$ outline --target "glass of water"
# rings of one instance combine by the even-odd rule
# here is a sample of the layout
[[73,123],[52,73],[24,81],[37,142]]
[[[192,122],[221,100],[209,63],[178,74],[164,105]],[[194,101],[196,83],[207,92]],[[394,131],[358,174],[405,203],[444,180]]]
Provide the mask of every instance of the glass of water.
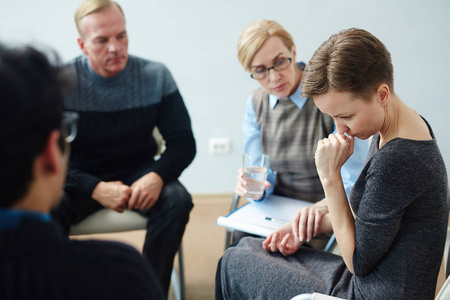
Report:
[[246,187],[247,191],[247,195],[249,198],[258,199],[262,197],[264,190],[264,184],[267,178],[268,172],[270,165],[270,157],[266,154],[262,154],[257,156],[253,156],[248,154],[244,154],[243,158],[244,178],[247,182],[247,186]]

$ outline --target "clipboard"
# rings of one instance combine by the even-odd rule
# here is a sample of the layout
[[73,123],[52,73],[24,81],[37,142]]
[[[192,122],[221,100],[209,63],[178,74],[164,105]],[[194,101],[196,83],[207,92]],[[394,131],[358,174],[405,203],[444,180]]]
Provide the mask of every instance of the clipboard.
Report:
[[226,216],[221,216],[217,219],[216,224],[226,228],[230,231],[233,230],[237,230],[265,237],[284,224],[290,222],[298,209],[313,205],[313,203],[301,200],[294,199],[275,195],[271,195],[265,200],[261,202],[248,203],[237,209]]

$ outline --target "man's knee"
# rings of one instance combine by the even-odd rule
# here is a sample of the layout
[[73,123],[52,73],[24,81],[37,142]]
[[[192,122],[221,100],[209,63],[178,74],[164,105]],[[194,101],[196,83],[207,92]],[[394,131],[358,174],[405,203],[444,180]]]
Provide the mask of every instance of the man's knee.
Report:
[[65,234],[69,234],[70,228],[71,225],[76,224],[80,222],[88,216],[92,214],[102,208],[103,208],[99,203],[91,199],[86,199],[78,198],[63,191],[60,203],[52,209],[51,213],[52,217],[55,222],[60,224]]
[[177,181],[174,181],[164,186],[160,199],[170,205],[170,209],[174,212],[178,214],[189,214],[189,213],[193,207],[192,197],[183,185]]

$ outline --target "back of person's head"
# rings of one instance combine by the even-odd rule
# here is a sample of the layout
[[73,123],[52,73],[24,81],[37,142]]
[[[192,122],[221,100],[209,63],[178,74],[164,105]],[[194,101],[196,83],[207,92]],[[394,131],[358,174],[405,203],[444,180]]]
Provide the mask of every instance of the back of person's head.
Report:
[[[63,88],[64,82],[61,76],[60,68],[52,65],[47,56],[32,47],[16,48],[9,48],[4,45],[0,44],[0,174],[0,207],[9,207],[26,195],[29,186],[33,178],[33,162],[44,146],[51,131],[56,129],[60,131],[63,111]],[[64,148],[62,141],[59,148]]]
[[305,69],[302,80],[302,96],[307,97],[317,95],[331,91],[350,92],[369,100],[371,95],[379,84],[386,83],[393,92],[393,67],[390,54],[385,45],[372,34],[362,29],[350,28],[333,35],[318,48],[315,52]]
[[237,51],[238,49],[238,59],[246,71],[250,70],[251,63],[255,55],[262,46],[270,37],[275,36],[280,38],[289,51],[292,51],[293,41],[292,36],[278,23],[272,20],[261,19],[246,26],[241,33],[238,40]]
[[113,5],[116,5],[122,13],[124,15],[123,11],[119,4],[117,2],[109,0],[84,0],[78,7],[75,13],[75,21],[78,32],[81,37],[84,37],[81,27],[80,23],[83,17],[95,12],[99,12],[105,10],[109,8]]

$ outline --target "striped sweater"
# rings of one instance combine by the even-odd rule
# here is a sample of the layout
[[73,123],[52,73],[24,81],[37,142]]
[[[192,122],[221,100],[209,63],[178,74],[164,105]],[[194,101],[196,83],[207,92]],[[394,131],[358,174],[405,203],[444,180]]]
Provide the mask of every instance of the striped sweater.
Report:
[[[160,175],[165,183],[177,179],[181,173],[192,161],[196,153],[195,142],[191,128],[191,122],[185,105],[171,74],[163,64],[130,56],[124,70],[110,78],[105,78],[95,73],[90,67],[86,56],[79,56],[68,64],[69,70],[76,75],[76,83],[65,98],[65,110],[78,112],[80,116],[77,137],[72,144],[67,180],[65,188],[66,192],[83,197],[90,197],[95,186],[101,181],[121,180],[127,185],[133,182],[124,182],[126,178],[145,168]],[[166,141],[166,150],[158,161],[153,161],[157,146],[151,132],[156,125]]]

